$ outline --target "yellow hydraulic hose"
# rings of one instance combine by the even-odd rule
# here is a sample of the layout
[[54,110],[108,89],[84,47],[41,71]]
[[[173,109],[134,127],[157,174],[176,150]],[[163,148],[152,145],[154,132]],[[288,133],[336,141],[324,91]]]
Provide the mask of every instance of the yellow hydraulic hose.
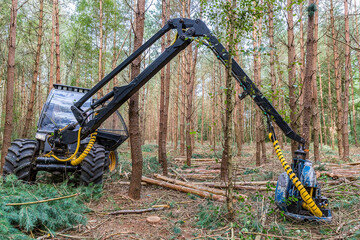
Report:
[[71,165],[77,165],[81,163],[88,154],[92,148],[96,140],[97,131],[91,134],[91,138],[84,151],[79,157],[75,158],[76,154],[77,154],[80,147],[81,135],[81,128],[82,130],[81,126],[78,131],[77,147],[76,148],[75,152],[69,157],[65,159],[62,159],[56,156],[51,152],[48,153],[43,156],[48,157],[52,157],[58,161],[62,162],[66,162],[70,160],[71,160]]
[[91,137],[89,142],[83,153],[77,158],[71,161],[71,165],[75,165],[73,166],[80,164],[88,154],[92,148],[96,140],[96,138],[97,132],[95,132],[91,134]]
[[52,157],[58,161],[62,162],[66,162],[74,158],[78,152],[80,145],[81,137],[80,139],[81,133],[81,128],[82,130],[81,126],[78,131],[78,133],[77,146],[75,151],[69,158],[63,159],[60,158],[54,155],[52,151],[44,155],[46,157]]
[[311,213],[317,217],[322,217],[322,212],[315,203],[301,182],[292,170],[290,166],[285,159],[283,155],[277,140],[276,139],[272,137],[272,133],[269,133],[269,137],[271,142],[272,140],[274,147],[275,151],[285,171],[289,177],[292,181],[294,185],[300,193],[300,194],[302,198],[306,204],[306,209],[309,209]]

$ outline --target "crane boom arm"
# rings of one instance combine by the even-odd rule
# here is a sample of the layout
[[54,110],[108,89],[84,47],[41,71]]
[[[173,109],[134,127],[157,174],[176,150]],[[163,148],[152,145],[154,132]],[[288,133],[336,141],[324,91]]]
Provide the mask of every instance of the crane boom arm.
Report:
[[[82,127],[81,134],[81,138],[85,138],[98,129],[101,125],[107,119],[134,94],[181,51],[187,47],[195,39],[201,37],[205,45],[209,47],[221,62],[225,65],[229,59],[229,53],[225,48],[211,32],[202,20],[196,19],[197,20],[178,18],[169,20],[165,26],[139,48],[99,82],[77,102],[71,108],[77,121]],[[87,116],[86,112],[90,109],[84,110],[81,107],[87,100],[93,96],[119,73],[166,33],[174,28],[177,32],[177,37],[173,44],[170,46],[127,85],[113,88],[113,90],[92,104],[91,110],[103,105],[94,118],[87,122],[85,121]],[[232,75],[239,83],[244,91],[239,97],[242,98],[248,95],[251,97],[265,115],[276,123],[286,136],[295,141],[303,144],[305,142],[303,138],[294,132],[272,105],[242,69],[234,59],[232,59]],[[62,142],[68,144],[76,141],[78,135],[76,130],[66,129],[62,134]]]

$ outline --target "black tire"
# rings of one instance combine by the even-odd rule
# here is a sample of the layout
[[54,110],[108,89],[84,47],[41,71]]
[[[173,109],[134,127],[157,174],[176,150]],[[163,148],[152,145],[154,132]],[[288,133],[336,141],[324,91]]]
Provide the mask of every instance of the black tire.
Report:
[[16,175],[20,180],[27,181],[35,181],[36,177],[36,171],[32,171],[32,161],[38,148],[38,142],[35,140],[21,139],[17,139],[12,142],[7,154],[5,157],[5,162],[3,172],[4,175],[12,174],[12,173]]
[[102,182],[104,172],[105,158],[105,150],[103,146],[101,145],[95,144],[92,148],[88,155],[85,158],[81,164],[81,174],[80,178],[83,185],[88,185],[91,183],[97,184],[101,184]]

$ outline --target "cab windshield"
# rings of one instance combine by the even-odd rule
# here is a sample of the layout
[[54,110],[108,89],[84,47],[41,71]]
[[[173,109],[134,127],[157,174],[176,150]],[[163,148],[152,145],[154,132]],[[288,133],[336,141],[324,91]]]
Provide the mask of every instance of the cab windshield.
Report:
[[[76,122],[76,120],[70,108],[77,101],[84,95],[84,93],[55,89],[53,89],[50,94],[42,112],[40,122],[39,120],[38,130],[43,131],[53,131],[54,129],[58,129],[62,128],[71,123]],[[85,109],[89,108],[91,104],[91,100],[89,100],[83,104],[82,108]]]

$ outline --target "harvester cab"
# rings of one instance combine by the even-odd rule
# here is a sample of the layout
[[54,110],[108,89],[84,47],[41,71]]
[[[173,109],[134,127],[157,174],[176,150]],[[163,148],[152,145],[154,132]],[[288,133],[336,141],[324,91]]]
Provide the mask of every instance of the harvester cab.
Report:
[[[61,173],[76,172],[80,173],[81,182],[85,184],[94,183],[101,183],[104,171],[114,171],[118,162],[118,155],[115,150],[128,138],[128,133],[126,125],[122,117],[118,111],[114,112],[112,116],[97,130],[97,143],[92,148],[81,164],[71,164],[75,159],[76,153],[84,150],[91,140],[91,137],[86,137],[74,143],[68,144],[64,144],[54,140],[54,135],[59,134],[61,130],[76,122],[76,120],[70,108],[73,104],[84,96],[89,89],[58,84],[54,84],[53,88],[49,94],[40,115],[35,136],[37,141],[24,139],[19,139],[14,141],[9,149],[4,168],[5,174],[10,173],[15,173],[19,179],[27,181],[34,181],[38,171],[45,171],[55,173]],[[91,98],[84,103],[84,107],[88,108],[96,100]],[[87,114],[85,122],[92,119],[96,112],[92,111]],[[70,161],[65,161],[70,155],[75,155]],[[73,130],[78,130],[80,125],[76,125]]]

